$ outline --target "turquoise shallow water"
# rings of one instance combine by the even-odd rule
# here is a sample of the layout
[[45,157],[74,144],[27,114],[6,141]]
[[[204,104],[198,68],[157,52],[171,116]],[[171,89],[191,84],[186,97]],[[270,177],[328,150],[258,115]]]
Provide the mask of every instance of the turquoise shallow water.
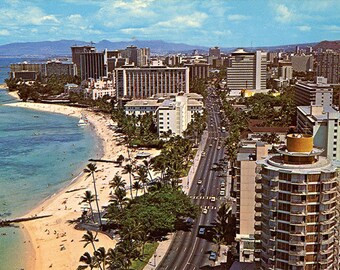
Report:
[[[0,106],[0,218],[10,218],[19,216],[31,209],[43,200],[68,184],[86,166],[88,158],[99,156],[99,143],[90,127],[81,128],[77,126],[78,119],[64,116],[19,108]],[[19,229],[13,228],[0,228],[0,270],[22,269],[24,265],[25,246],[23,236]],[[0,105],[11,100],[5,91],[0,90]]]

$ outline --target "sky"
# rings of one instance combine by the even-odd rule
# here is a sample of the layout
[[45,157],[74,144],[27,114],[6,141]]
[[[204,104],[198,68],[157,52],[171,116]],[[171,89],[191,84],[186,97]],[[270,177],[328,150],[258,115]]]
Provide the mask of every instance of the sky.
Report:
[[68,40],[92,41],[97,42],[104,39],[112,41],[155,40],[204,46],[239,47],[282,45],[288,44],[314,42],[325,40],[340,40],[340,0],[334,0],[239,0],[0,0],[0,45],[16,42]]

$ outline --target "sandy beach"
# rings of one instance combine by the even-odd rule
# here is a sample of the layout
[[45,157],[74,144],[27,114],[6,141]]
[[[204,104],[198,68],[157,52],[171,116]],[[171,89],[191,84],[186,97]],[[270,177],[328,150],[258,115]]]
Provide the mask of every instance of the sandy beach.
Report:
[[[85,231],[81,231],[74,229],[74,225],[69,222],[78,218],[81,216],[81,198],[86,190],[91,190],[94,194],[93,187],[92,178],[84,174],[78,177],[68,186],[56,194],[55,194],[40,204],[26,215],[26,217],[37,215],[53,215],[50,217],[26,222],[22,224],[30,239],[30,243],[33,249],[31,256],[28,256],[26,269],[32,270],[53,269],[76,269],[79,264],[79,259],[82,254],[87,251],[92,254],[93,251],[90,246],[83,248],[83,242],[80,242]],[[62,114],[79,118],[82,113],[86,114],[91,126],[102,141],[103,159],[115,160],[121,154],[127,158],[128,155],[126,146],[117,144],[118,136],[108,126],[111,117],[102,114],[89,111],[83,109],[60,105],[18,102],[7,105],[12,106]],[[112,163],[105,163],[97,162],[98,171],[96,175],[97,186],[100,206],[108,204],[110,195],[109,182],[118,171],[128,184],[128,174],[121,174],[122,168],[117,167]],[[116,241],[103,234],[98,235],[99,240],[97,247],[104,246],[106,249],[115,247]],[[145,151],[157,156],[158,151]],[[134,157],[135,152],[131,151],[131,156]],[[15,97],[15,92],[10,94]]]

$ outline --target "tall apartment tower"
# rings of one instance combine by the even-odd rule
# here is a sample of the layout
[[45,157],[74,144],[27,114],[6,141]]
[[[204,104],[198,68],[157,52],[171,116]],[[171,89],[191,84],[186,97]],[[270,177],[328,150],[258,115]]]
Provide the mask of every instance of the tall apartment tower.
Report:
[[104,76],[107,76],[106,63],[106,50],[105,52],[101,52],[91,51],[92,52],[88,52],[80,54],[80,76],[82,80],[86,80],[90,78],[97,79],[99,79]]
[[231,54],[231,58],[230,67],[227,68],[227,87],[231,90],[251,90],[255,89],[258,90],[262,90],[266,89],[266,60],[267,56],[266,53],[262,53],[261,51],[251,52],[247,52],[242,49],[238,49]]
[[256,231],[255,239],[259,239],[258,246],[255,250],[259,269],[293,269],[298,270],[321,269],[339,269],[339,216],[336,210],[339,197],[338,193],[339,179],[336,168],[326,157],[320,156],[322,149],[313,147],[313,139],[312,135],[290,134],[287,138],[287,146],[278,149],[278,153],[257,162],[260,172],[256,178],[262,182],[262,189],[261,194],[257,194],[257,199],[261,201],[261,210],[259,211],[261,223],[261,228]]
[[76,64],[78,72],[80,72],[80,55],[83,53],[87,53],[95,51],[95,47],[93,46],[73,46],[71,47],[72,55],[72,61],[75,65]]
[[221,57],[221,52],[219,47],[213,47],[209,49],[209,56],[219,58]]
[[335,84],[340,83],[340,53],[336,52],[332,50],[326,50],[325,52],[319,53],[318,53],[316,58],[317,62],[317,76],[322,76],[326,78],[327,78],[328,83]]

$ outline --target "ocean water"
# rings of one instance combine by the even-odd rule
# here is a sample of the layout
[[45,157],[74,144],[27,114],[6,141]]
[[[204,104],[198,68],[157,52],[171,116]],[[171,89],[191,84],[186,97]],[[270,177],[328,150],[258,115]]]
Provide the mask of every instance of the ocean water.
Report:
[[[40,202],[70,183],[73,178],[81,172],[88,162],[89,158],[99,157],[99,141],[89,126],[83,127],[77,127],[78,119],[61,115],[5,106],[1,106],[1,104],[14,101],[6,92],[0,89],[0,214],[0,218],[11,218],[20,216],[36,206]],[[17,228],[0,228],[0,270],[24,269],[24,260],[27,255],[27,243],[25,244],[21,230]]]

